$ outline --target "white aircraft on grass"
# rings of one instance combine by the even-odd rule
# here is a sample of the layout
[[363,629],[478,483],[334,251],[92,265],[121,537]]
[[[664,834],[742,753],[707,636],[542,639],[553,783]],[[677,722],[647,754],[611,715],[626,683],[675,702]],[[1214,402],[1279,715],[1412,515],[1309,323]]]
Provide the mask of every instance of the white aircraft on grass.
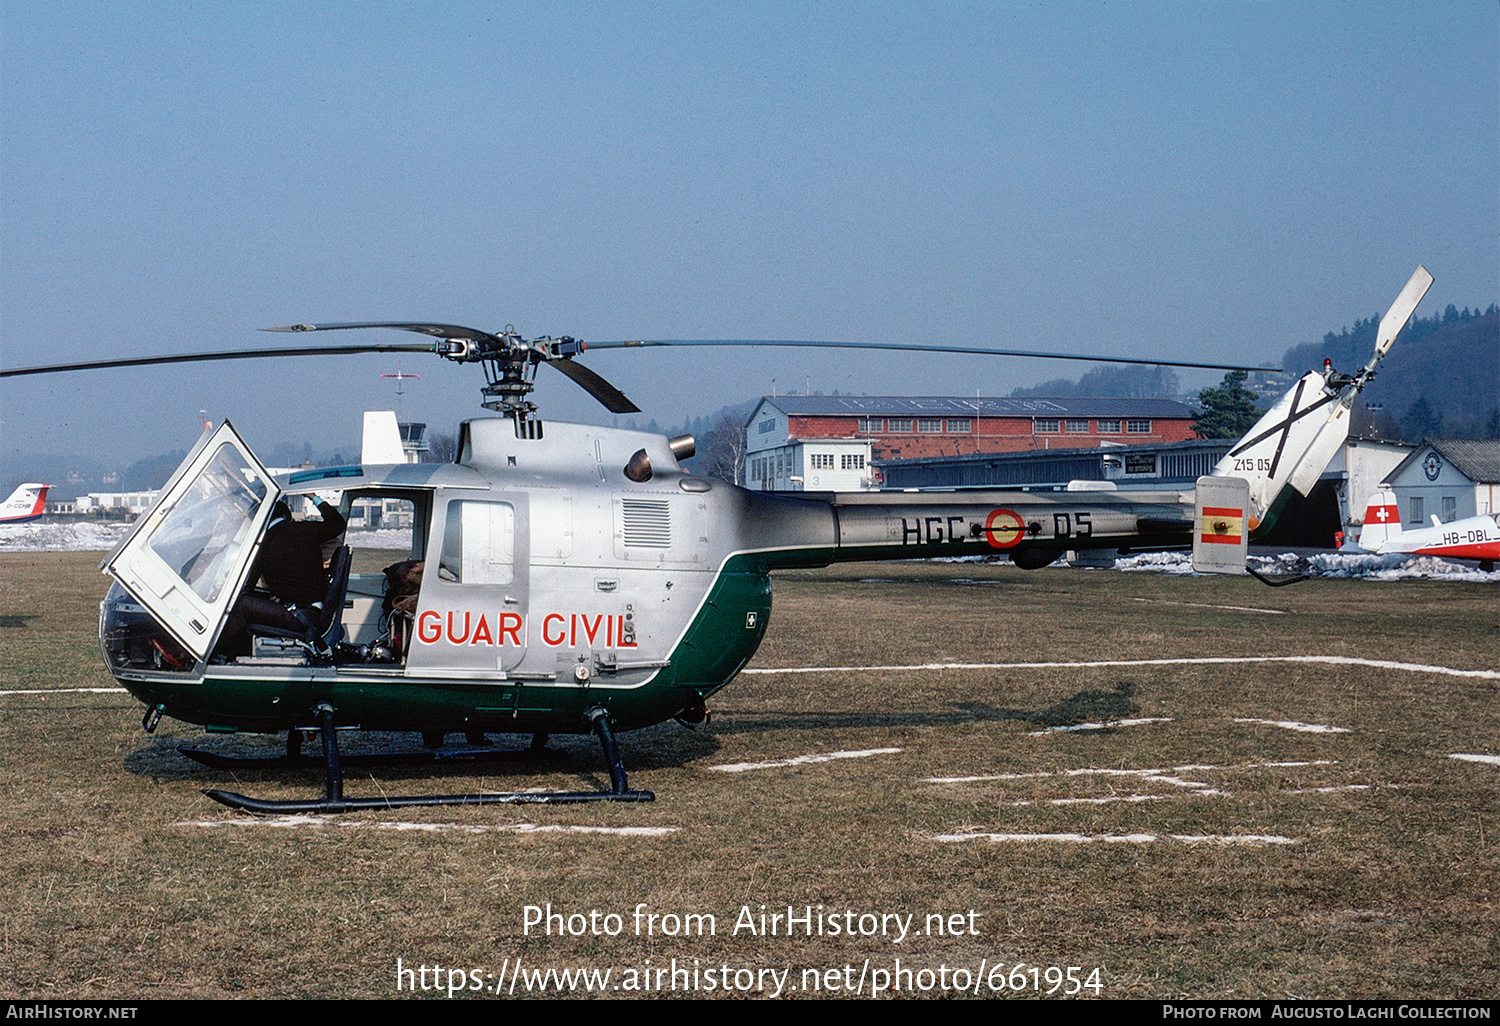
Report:
[[1435,514],[1431,518],[1431,526],[1403,532],[1396,496],[1388,488],[1371,497],[1368,503],[1358,542],[1359,549],[1379,555],[1396,554],[1430,555],[1480,560],[1480,570],[1491,571],[1500,557],[1500,527],[1492,516],[1481,515],[1444,524]]

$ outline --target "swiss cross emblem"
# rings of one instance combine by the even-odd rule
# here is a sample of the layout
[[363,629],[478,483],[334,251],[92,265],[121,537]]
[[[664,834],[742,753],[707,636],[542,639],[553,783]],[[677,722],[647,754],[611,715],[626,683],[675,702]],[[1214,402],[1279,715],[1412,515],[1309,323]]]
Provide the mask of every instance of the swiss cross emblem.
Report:
[[1377,518],[1383,522],[1389,518],[1387,507],[1381,507],[1377,512]]
[[753,629],[756,627],[758,620],[758,613],[755,611],[747,611],[745,629]]

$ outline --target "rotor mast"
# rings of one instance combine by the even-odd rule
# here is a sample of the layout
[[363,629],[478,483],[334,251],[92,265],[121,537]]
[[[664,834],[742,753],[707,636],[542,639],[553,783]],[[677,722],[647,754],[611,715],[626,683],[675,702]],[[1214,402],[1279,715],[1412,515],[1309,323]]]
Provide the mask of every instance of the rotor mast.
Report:
[[570,337],[553,338],[548,335],[527,341],[509,324],[497,334],[446,323],[363,322],[341,324],[301,324],[265,329],[269,331],[303,332],[363,328],[388,328],[422,333],[436,338],[429,351],[458,363],[481,363],[487,381],[481,390],[483,407],[515,419],[519,428],[536,418],[537,405],[527,398],[535,387],[536,368],[546,362],[576,382],[613,412],[640,412],[621,392],[592,371],[572,361],[573,356],[586,350],[585,344]]
[[463,362],[477,361],[482,363],[487,382],[481,390],[483,407],[515,419],[519,426],[535,418],[537,407],[528,397],[535,387],[537,367],[547,361],[569,373],[557,361],[567,360],[585,348],[584,344],[569,337],[554,339],[548,336],[526,341],[508,324],[495,338],[501,345],[473,347],[482,350],[476,354],[457,356],[440,350],[440,355]]

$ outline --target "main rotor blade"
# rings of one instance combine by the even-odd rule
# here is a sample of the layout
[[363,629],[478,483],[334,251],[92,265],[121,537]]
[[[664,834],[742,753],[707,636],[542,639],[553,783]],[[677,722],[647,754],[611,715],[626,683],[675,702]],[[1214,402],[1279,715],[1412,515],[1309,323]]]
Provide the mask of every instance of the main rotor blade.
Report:
[[351,322],[347,323],[302,324],[265,328],[259,330],[277,332],[303,332],[371,328],[387,328],[421,333],[440,338],[491,342],[499,345],[502,341],[493,334],[462,326],[419,322]]
[[434,353],[434,344],[416,343],[396,343],[297,348],[262,349],[182,354],[153,357],[142,357],[0,370],[0,378],[52,373],[124,367],[245,359],[358,354],[384,352],[411,353]]
[[1240,370],[1279,373],[1281,368],[1092,355],[907,343],[886,343],[792,340],[709,340],[646,340],[587,342],[587,350],[679,346],[744,346],[852,349],[939,352],[972,355],[1020,357],[1222,370]]
[[634,413],[641,410],[617,388],[593,371],[569,358],[542,361],[570,378],[607,408],[612,413]]

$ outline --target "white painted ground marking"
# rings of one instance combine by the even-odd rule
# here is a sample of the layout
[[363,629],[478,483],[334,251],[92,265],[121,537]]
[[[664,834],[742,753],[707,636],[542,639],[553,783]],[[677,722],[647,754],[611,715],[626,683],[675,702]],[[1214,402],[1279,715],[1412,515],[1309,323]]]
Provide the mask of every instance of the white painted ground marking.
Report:
[[525,834],[534,833],[593,833],[610,835],[655,837],[677,832],[677,827],[613,827],[582,825],[514,824],[472,824],[393,822],[336,819],[309,815],[287,815],[273,817],[186,821],[173,824],[177,826],[220,827],[266,826],[283,829],[333,827],[347,829],[365,827],[383,830],[472,833],[504,832]]
[[1439,666],[1339,656],[1301,656],[1231,657],[1208,657],[1161,659],[1014,663],[939,663],[900,665],[758,668],[741,670],[742,675],[865,672],[902,672],[952,670],[1001,670],[1233,664],[1270,663],[1319,663],[1331,665],[1346,665],[1494,680],[1500,680],[1500,670],[1468,670]]
[[1052,733],[1107,729],[1111,728],[1171,722],[1171,718],[1136,718],[1096,723],[1084,723],[1072,725],[1049,727],[1039,731],[1029,732],[1029,736],[1042,736]]
[[807,755],[772,761],[717,765],[708,768],[724,772],[739,772],[825,762],[842,759],[859,758],[877,755],[898,753],[903,749],[897,748],[880,748],[871,750],[849,751],[839,751],[830,753]]
[[1286,615],[1286,611],[1277,609],[1190,602],[1133,597],[1132,601],[1143,603],[1172,605],[1203,608],[1221,609],[1231,611],[1276,615]]
[[40,689],[0,690],[0,696],[13,695],[42,695],[76,693],[107,694],[116,693],[124,694],[128,693],[126,689],[117,687],[111,688],[101,687],[97,688]]
[[1166,775],[1203,770],[1234,770],[1268,768],[1292,768],[1319,765],[1334,765],[1338,760],[1305,760],[1251,763],[1234,765],[1191,764],[1172,767],[1131,770],[1103,768],[1087,768],[1012,774],[1004,774],[958,777],[944,777],[924,778],[925,783],[964,783],[1093,775],[1114,776],[1130,776],[1167,782],[1187,787],[1200,788],[1210,787],[1207,783],[1183,780],[1179,777]]
[[1187,844],[1206,843],[1227,845],[1244,844],[1296,844],[1298,840],[1280,835],[1170,835],[1171,839]]
[[1275,726],[1295,731],[1313,733],[1337,733],[1350,732],[1348,728],[1325,725],[1311,724],[1294,721],[1276,721],[1253,718],[1235,718],[1232,722]]
[[1500,756],[1479,754],[1454,753],[1449,756],[1450,758],[1465,761],[1495,765],[1500,765]]
[[1311,663],[1324,663],[1332,665],[1353,665],[1413,672],[1421,672],[1483,679],[1500,680],[1500,670],[1467,670],[1440,666],[1350,657],[1332,656],[1291,656],[1287,657],[1275,657],[1275,661]]
[[1297,839],[1276,835],[1169,835],[1137,834],[1115,835],[1089,835],[1062,833],[1022,834],[984,833],[934,835],[932,839],[939,842],[954,843],[985,839],[993,843],[1008,842],[1128,843],[1141,844],[1165,840],[1170,840],[1188,844],[1208,843],[1226,845],[1252,844],[1257,845],[1279,844],[1284,845],[1298,843]]
[[[1115,803],[1137,803],[1169,800],[1169,795],[1151,795],[1138,794],[1134,795],[1115,796],[1096,798],[1062,798],[1043,801],[1022,800],[1005,803],[1009,807],[1026,807],[1040,804],[1044,805],[1063,806],[1077,804],[1090,804],[1099,805]],[[1193,791],[1194,795],[1224,795],[1225,792],[1214,790]]]

